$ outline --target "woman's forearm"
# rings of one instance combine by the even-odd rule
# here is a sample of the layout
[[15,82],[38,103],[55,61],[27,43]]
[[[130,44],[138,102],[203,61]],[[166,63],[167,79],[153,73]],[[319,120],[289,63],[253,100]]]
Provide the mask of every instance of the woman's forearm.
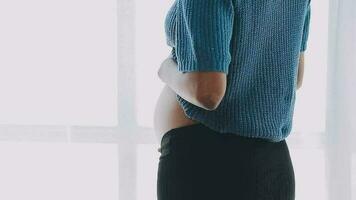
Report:
[[298,67],[297,80],[297,91],[302,85],[304,73],[304,53],[303,51],[300,55]]
[[203,104],[199,102],[199,99],[197,95],[197,85],[188,74],[179,72],[178,70],[176,61],[171,57],[173,56],[169,56],[168,58],[163,61],[158,72],[158,75],[160,79],[164,82],[177,94],[186,100],[195,105],[202,108],[206,108]]

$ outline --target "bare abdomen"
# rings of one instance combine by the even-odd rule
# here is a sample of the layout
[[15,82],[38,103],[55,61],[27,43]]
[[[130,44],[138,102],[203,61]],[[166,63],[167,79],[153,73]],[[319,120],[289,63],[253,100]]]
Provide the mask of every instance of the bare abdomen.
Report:
[[199,123],[188,118],[184,113],[184,112],[180,106],[178,101],[176,99],[176,93],[166,84],[161,92],[161,93],[155,106],[154,117],[154,129],[157,139],[160,143],[163,136],[166,132],[174,128],[180,127],[192,124]]

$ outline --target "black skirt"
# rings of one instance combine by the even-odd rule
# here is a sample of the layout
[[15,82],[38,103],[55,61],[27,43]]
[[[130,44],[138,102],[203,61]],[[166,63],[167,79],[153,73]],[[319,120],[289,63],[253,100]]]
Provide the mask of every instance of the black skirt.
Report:
[[159,159],[157,179],[157,199],[160,200],[295,200],[295,182],[294,171],[287,144],[285,140],[278,142],[272,142],[259,138],[251,138],[232,134],[220,133],[213,130],[200,123],[172,129],[165,133],[161,141],[161,147],[157,150],[161,153]]

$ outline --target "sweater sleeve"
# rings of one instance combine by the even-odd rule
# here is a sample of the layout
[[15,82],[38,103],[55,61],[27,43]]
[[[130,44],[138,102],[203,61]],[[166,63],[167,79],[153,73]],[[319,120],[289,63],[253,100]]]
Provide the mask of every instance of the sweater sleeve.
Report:
[[309,2],[307,8],[304,24],[302,40],[300,52],[302,52],[306,50],[307,46],[308,39],[309,33],[310,22],[311,12],[311,8],[310,4],[311,0],[309,0]]
[[234,8],[232,0],[177,0],[178,2],[177,8],[176,41],[176,47],[175,51],[177,59],[178,70],[183,73],[197,71],[213,71],[222,72],[228,75],[231,58],[230,49],[230,42],[232,35],[233,26]]

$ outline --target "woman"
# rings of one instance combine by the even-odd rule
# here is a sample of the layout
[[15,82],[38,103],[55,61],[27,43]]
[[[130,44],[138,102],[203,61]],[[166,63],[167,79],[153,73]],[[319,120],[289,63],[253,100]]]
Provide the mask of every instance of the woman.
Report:
[[267,0],[261,1],[223,0],[176,0],[167,14],[165,21],[167,44],[172,47],[171,54],[162,62],[157,76],[166,84],[157,102],[154,117],[154,126],[160,145],[159,152],[161,153],[158,166],[157,189],[158,200],[183,200],[212,199],[227,200],[231,199],[248,200],[295,200],[295,182],[294,171],[285,138],[290,135],[296,92],[301,86],[303,74],[304,56],[309,32],[310,12],[310,0]]

